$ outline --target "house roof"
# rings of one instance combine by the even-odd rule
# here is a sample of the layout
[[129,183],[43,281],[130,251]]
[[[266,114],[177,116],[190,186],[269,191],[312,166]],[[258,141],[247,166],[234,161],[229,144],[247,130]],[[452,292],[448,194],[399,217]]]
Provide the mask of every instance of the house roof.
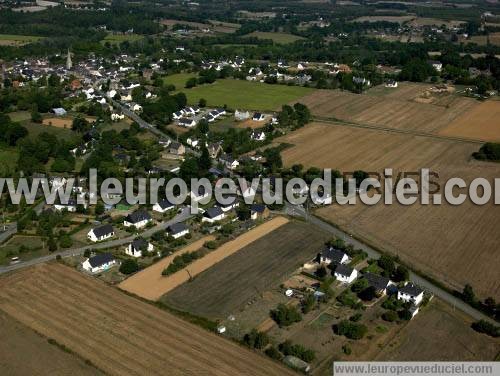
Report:
[[140,250],[141,248],[145,248],[148,246],[148,242],[143,238],[136,238],[131,244],[133,249],[136,250]]
[[107,235],[108,235],[114,232],[114,230],[111,224],[105,224],[105,225],[98,227],[97,227],[92,230],[95,236],[99,238],[100,237]]
[[180,222],[179,223],[175,223],[167,227],[167,229],[166,229],[169,234],[174,235],[179,233],[188,229],[188,228],[184,223]]
[[321,252],[321,256],[324,258],[330,259],[332,262],[340,264],[346,253],[338,249],[332,247],[328,247]]
[[376,274],[370,273],[369,272],[364,274],[364,278],[368,281],[369,285],[374,287],[378,290],[384,290],[388,287],[390,280],[389,278],[381,276]]
[[343,264],[340,264],[336,267],[335,272],[335,273],[348,277],[352,275],[354,269],[348,266]]
[[423,291],[423,289],[416,285],[413,285],[415,284],[408,282],[405,286],[398,290],[402,293],[405,294],[412,296],[416,296],[420,295]]
[[261,204],[252,204],[251,206],[251,210],[252,212],[263,213],[265,211],[266,207],[265,205]]
[[210,208],[205,211],[204,216],[208,218],[215,218],[223,214],[223,213],[222,209],[218,206],[217,206]]
[[93,268],[101,266],[110,262],[114,260],[113,254],[109,253],[103,253],[92,257],[88,259],[89,263]]
[[174,204],[170,203],[167,199],[163,199],[157,203],[161,208],[163,210],[170,208],[174,206]]
[[138,210],[130,214],[126,217],[126,221],[134,224],[145,220],[150,220],[151,218],[151,216],[146,211],[142,210]]

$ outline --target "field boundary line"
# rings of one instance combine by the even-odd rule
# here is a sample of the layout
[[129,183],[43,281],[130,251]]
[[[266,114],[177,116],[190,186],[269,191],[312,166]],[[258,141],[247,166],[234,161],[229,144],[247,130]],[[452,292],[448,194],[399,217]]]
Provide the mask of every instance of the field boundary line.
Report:
[[471,139],[448,136],[439,135],[425,132],[420,132],[412,130],[407,130],[392,128],[385,127],[377,125],[371,125],[352,122],[347,121],[334,118],[327,117],[314,116],[313,121],[317,123],[322,123],[331,125],[365,129],[376,130],[384,132],[387,132],[431,138],[439,140],[462,142],[462,143],[483,144],[487,142],[483,140]]

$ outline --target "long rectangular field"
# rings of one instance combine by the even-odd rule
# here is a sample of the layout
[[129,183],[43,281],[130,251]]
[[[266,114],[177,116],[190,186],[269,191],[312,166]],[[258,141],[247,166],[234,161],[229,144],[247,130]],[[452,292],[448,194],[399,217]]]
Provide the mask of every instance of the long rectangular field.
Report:
[[71,268],[54,263],[36,266],[0,278],[0,310],[43,335],[53,339],[73,352],[88,360],[109,375],[249,375],[293,375],[294,373],[267,358],[182,320],[177,317],[151,305],[129,296],[91,277],[86,276]]
[[329,235],[317,228],[303,222],[293,221],[279,228],[248,245],[240,250],[235,254],[225,259],[199,275],[192,281],[182,285],[164,296],[161,300],[176,308],[211,318],[224,318],[242,308],[255,295],[271,287],[279,285],[287,274],[295,270],[301,265],[315,256],[321,249],[324,242],[329,239]]

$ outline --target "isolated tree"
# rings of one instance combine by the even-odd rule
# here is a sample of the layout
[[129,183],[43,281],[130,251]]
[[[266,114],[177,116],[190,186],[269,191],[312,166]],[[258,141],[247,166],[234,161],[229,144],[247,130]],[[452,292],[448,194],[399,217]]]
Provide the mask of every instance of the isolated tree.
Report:
[[125,259],[120,266],[119,271],[124,274],[127,275],[137,272],[139,268],[137,261],[132,259]]
[[202,107],[203,108],[207,106],[207,102],[206,99],[202,98],[200,98],[198,103],[199,107]]

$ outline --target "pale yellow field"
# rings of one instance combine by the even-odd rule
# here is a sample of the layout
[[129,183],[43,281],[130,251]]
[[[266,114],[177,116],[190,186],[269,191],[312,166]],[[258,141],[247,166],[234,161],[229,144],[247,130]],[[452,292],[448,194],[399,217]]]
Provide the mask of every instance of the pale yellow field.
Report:
[[[348,231],[382,249],[398,255],[408,263],[452,287],[461,289],[465,283],[470,283],[481,296],[500,297],[500,282],[498,278],[500,233],[498,229],[499,211],[494,205],[478,206],[466,201],[464,205],[453,207],[449,205],[417,205],[408,206],[380,204],[370,207],[360,203],[354,206],[329,206],[316,211],[320,216],[336,223]],[[340,125],[313,123],[276,141],[296,145],[284,150],[282,154],[285,165],[300,163],[307,167],[335,168],[343,172],[362,170],[382,173],[385,167],[407,172],[428,168],[439,174],[439,182],[444,184],[446,177],[460,177],[469,182],[476,177],[485,177],[491,181],[500,175],[500,164],[473,161],[470,154],[479,149],[480,143],[462,142],[369,129],[354,128]]]
[[471,110],[463,114],[438,133],[443,135],[468,138],[488,141],[499,142],[500,140],[500,101],[491,100],[482,103]]

